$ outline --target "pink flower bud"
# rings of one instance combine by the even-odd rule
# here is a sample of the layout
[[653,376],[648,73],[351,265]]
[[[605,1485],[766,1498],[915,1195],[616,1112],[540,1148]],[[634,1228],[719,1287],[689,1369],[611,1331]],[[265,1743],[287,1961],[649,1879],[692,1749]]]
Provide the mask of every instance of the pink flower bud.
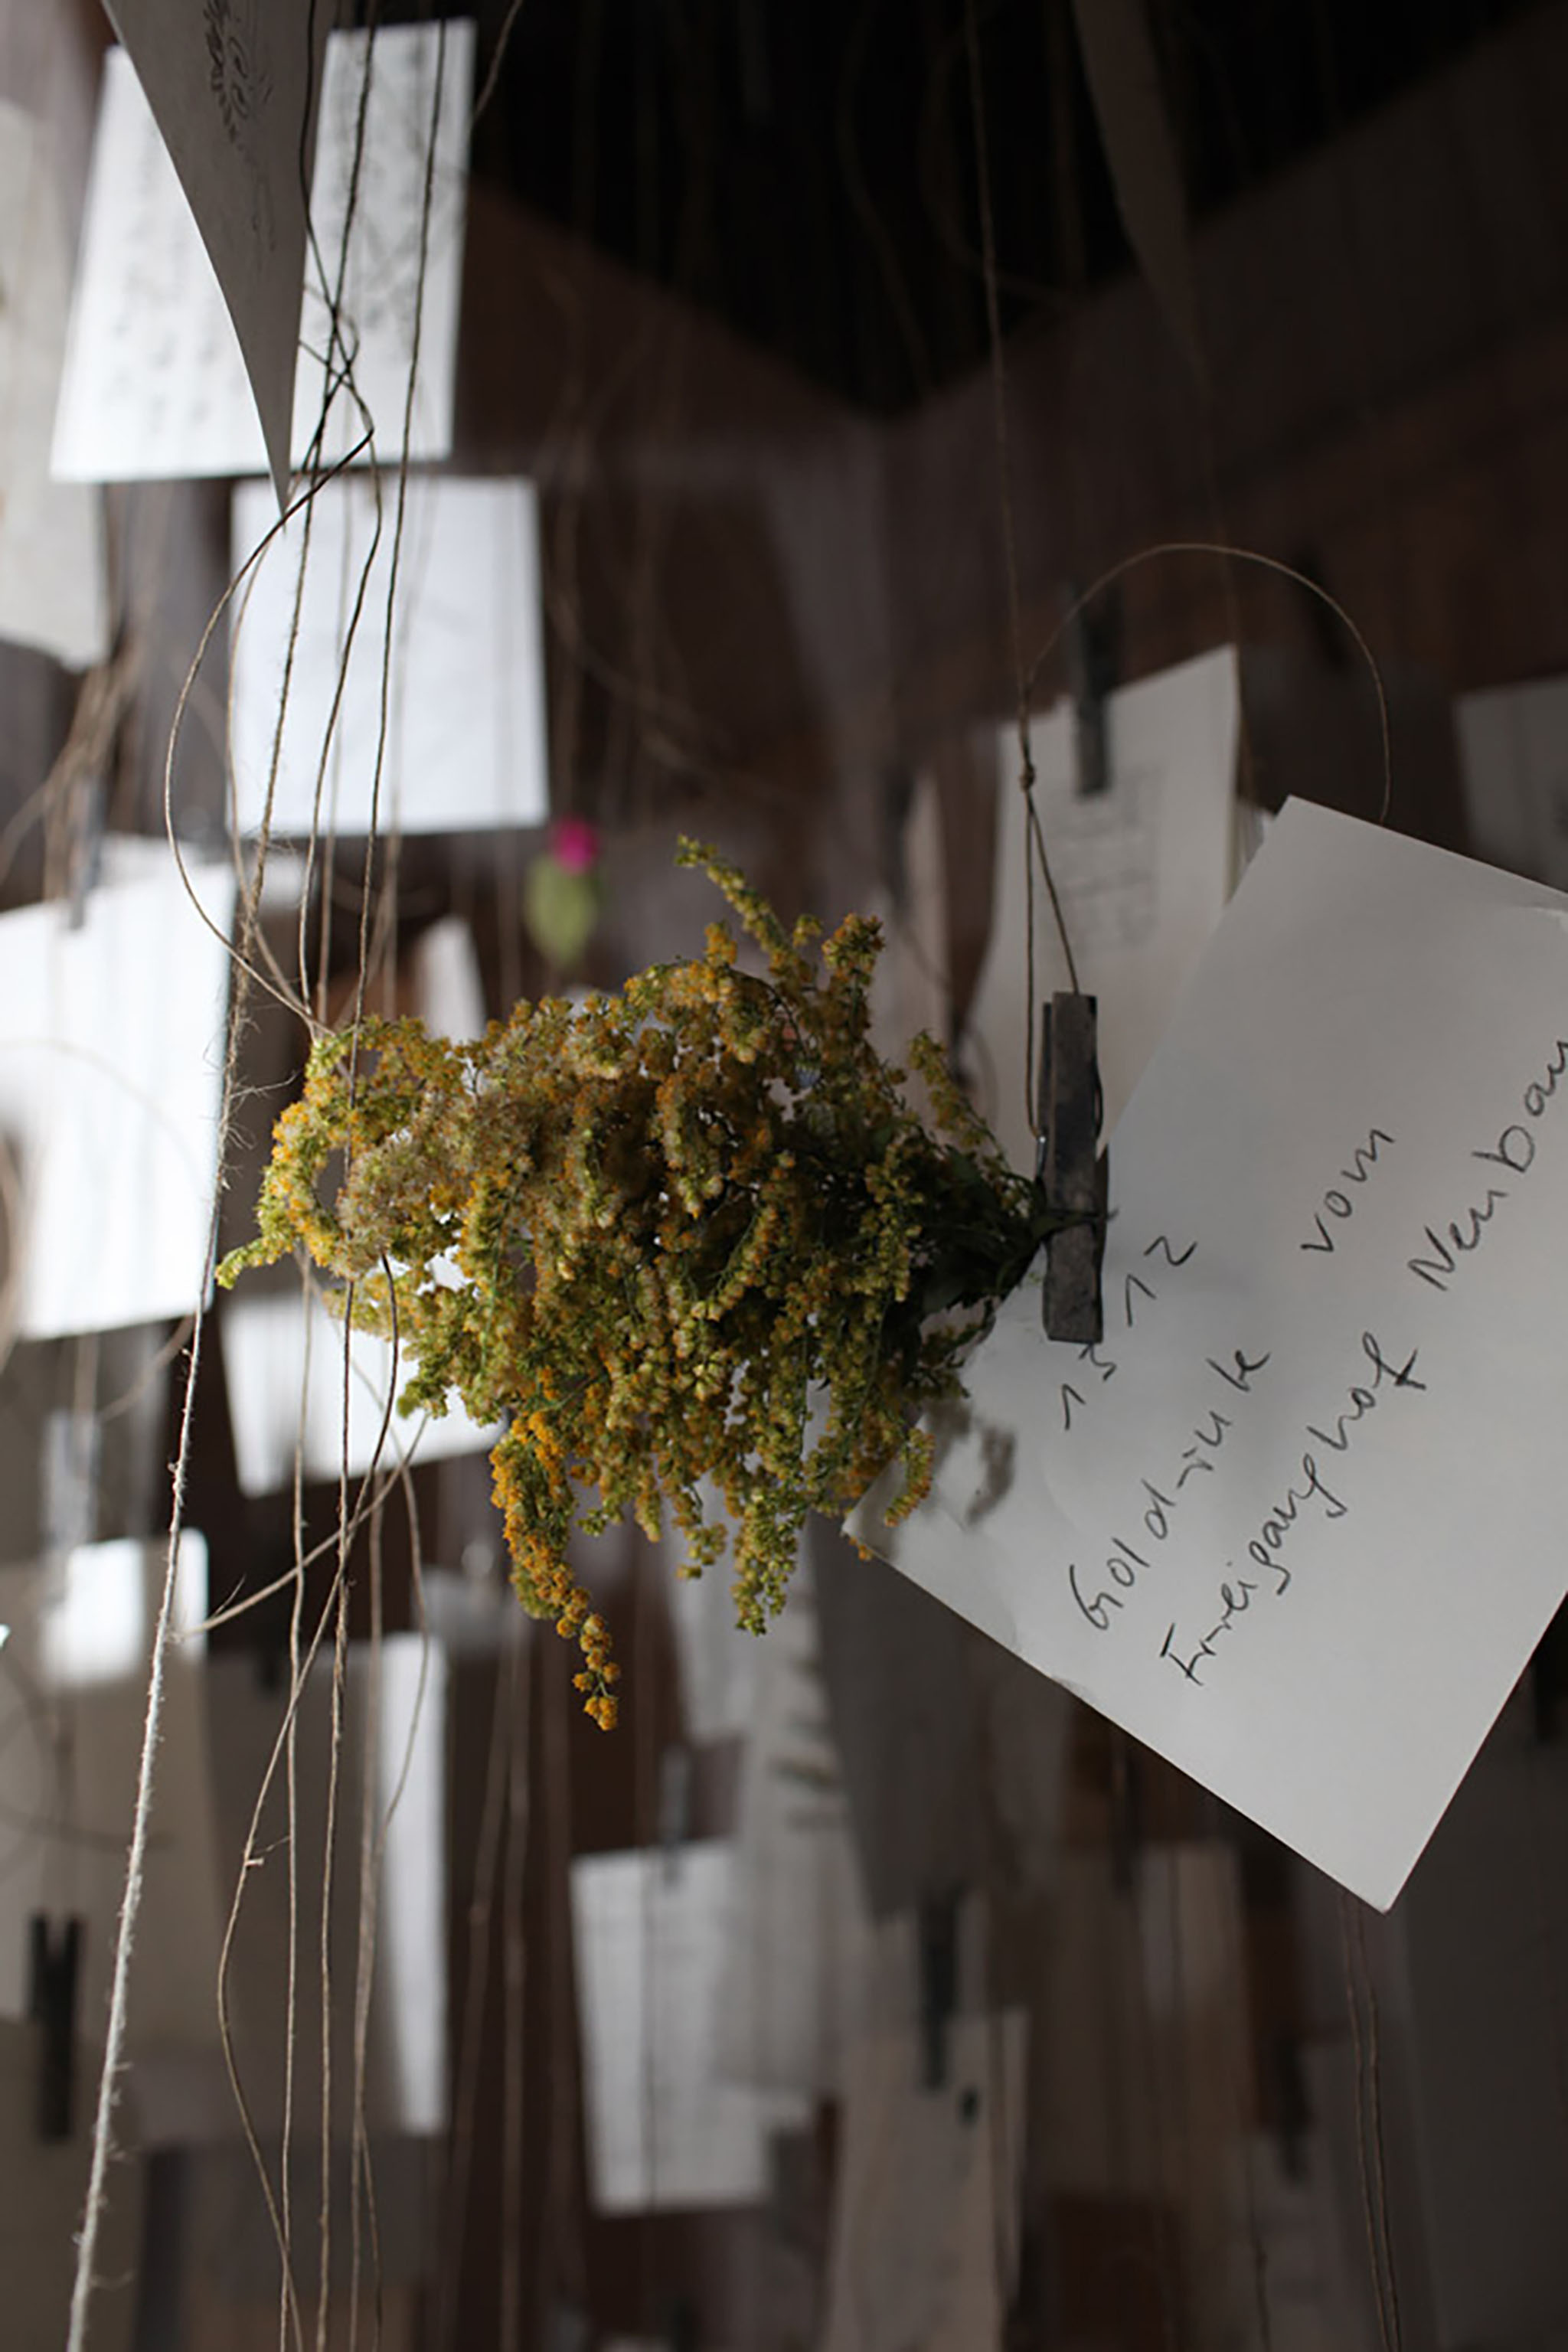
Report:
[[557,865],[568,873],[587,873],[596,864],[599,853],[599,843],[596,826],[583,817],[566,816],[556,820],[552,830],[551,851]]

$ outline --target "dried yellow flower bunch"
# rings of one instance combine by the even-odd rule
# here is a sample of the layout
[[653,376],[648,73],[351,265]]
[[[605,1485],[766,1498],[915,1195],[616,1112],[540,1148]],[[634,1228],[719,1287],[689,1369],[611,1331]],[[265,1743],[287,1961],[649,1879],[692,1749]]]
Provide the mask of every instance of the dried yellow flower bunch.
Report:
[[[881,941],[877,922],[851,915],[825,943],[809,918],[788,931],[739,873],[710,850],[683,843],[680,861],[706,871],[767,958],[767,979],[739,970],[731,930],[711,925],[703,958],[644,971],[616,995],[521,1004],[474,1044],[431,1037],[415,1019],[368,1022],[314,1048],[302,1097],[279,1118],[252,1242],[223,1262],[220,1282],[298,1247],[352,1286],[354,1322],[393,1333],[415,1367],[400,1406],[442,1413],[454,1390],[478,1423],[506,1422],[491,1460],[520,1599],[580,1643],[586,1711],[606,1729],[616,1721],[617,1674],[604,1625],[568,1562],[573,1527],[601,1532],[629,1510],[657,1538],[666,1501],[687,1542],[686,1573],[700,1573],[723,1553],[725,1528],[707,1517],[698,1482],[710,1481],[734,1528],[734,1592],[740,1623],[759,1633],[782,1601],[808,1511],[846,1512],[896,1457],[904,1472],[896,1514],[912,1508],[930,1484],[930,1447],[914,1417],[958,1386],[958,1364],[1052,1226],[1037,1188],[1008,1167],[927,1036],[910,1049],[933,1104],[934,1133],[902,1098],[903,1072],[882,1061],[868,1039],[868,989]],[[331,1206],[321,1196],[329,1172],[342,1178]]]

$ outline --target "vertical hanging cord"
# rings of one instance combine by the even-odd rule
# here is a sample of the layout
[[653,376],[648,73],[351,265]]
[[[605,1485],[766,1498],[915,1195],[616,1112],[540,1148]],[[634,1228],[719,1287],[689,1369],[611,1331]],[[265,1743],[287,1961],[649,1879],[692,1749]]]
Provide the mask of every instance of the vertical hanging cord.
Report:
[[[1342,1889],[1339,1899],[1347,2001],[1352,2041],[1358,2167],[1381,2352],[1401,2352],[1396,2319],[1384,2271],[1385,2206],[1382,2214],[1382,2232],[1379,2226],[1379,2210],[1373,2200],[1373,2169],[1369,2126],[1368,2056],[1363,2035],[1359,1990],[1351,1924],[1352,1898]],[[1381,2196],[1382,2174],[1378,2164],[1378,2184]]]
[[[85,2352],[98,2239],[107,2199],[107,2177],[113,2136],[113,2112],[126,2036],[130,1962],[144,1886],[155,1757],[162,1729],[164,1686],[186,1493],[196,1382],[205,1317],[199,1306],[194,1326],[173,1483],[173,1503],[162,1590],[153,1640],[142,1734],[124,1885],[115,1938],[107,2033],[93,2128],[89,2182],[83,2221],[78,2240],[68,2323],[68,2352]],[[225,1067],[223,1137],[233,1111],[235,1038],[231,1024],[230,1052]],[[203,1297],[216,1253],[217,1206],[215,1195],[203,1276]]]
[[[510,1684],[505,1704],[506,1763],[504,1851],[502,1867],[503,2021],[502,2026],[500,2262],[498,2346],[506,2352],[524,2343],[522,2250],[527,2217],[523,2194],[527,2073],[528,1940],[526,1914],[529,1864],[532,1693],[536,1670],[536,1644],[515,1638],[510,1641],[498,1676],[498,1709],[501,1705],[499,1685],[502,1673]],[[483,2016],[475,2016],[473,2033],[478,2049]]]
[[370,1632],[360,1745],[361,1799],[359,1825],[358,1923],[353,2016],[352,2120],[350,2167],[350,2280],[347,2352],[358,2352],[360,2299],[366,2221],[370,2233],[376,2315],[374,2341],[379,2343],[380,2268],[367,2112],[368,2042],[374,1960],[380,1852],[376,1819],[377,1781],[384,1691],[384,1513],[374,1514],[368,1528]]
[[465,1917],[466,1971],[453,2079],[449,2150],[443,2196],[432,2352],[455,2352],[469,2207],[481,2054],[481,2029],[490,1977],[497,1888],[500,1884],[502,1840],[507,1822],[508,1768],[511,1753],[511,1716],[520,1685],[521,1669],[516,1656],[528,1620],[520,1608],[504,1619],[497,1660],[482,1798],[472,1875]]
[[1383,2075],[1380,2040],[1380,2014],[1376,1986],[1366,1955],[1364,1907],[1356,1903],[1352,1914],[1354,1937],[1362,1979],[1366,1990],[1368,2019],[1368,2068],[1371,2139],[1373,2166],[1373,2189],[1383,2251],[1394,2352],[1403,2352],[1403,2333],[1387,2190],[1382,2090]]
[[[286,1730],[285,1773],[288,1937],[283,2099],[279,2158],[280,2272],[279,2314],[279,2352],[286,2352],[291,2315],[298,2341],[298,2305],[293,2258],[291,2168],[299,1992],[300,1882],[298,1861],[299,1795],[297,1712],[290,1706]],[[294,1562],[289,1632],[289,1689],[293,1693],[300,1685],[305,1587],[304,1461],[312,1330],[307,1286],[301,1281],[300,1300],[305,1336],[304,1357],[295,1436],[291,1514]]]
[[965,0],[964,27],[977,177],[1001,519],[1012,656],[1016,691],[1016,715],[1020,763],[1019,782],[1026,810],[1026,860],[1027,899],[1027,947],[1025,1097],[1032,1132],[1038,1132],[1037,1107],[1035,1101],[1035,1025],[1036,994],[1034,903],[1035,858],[1045,883],[1073,992],[1079,992],[1078,971],[1035,801],[1035,773],[1029,742],[1029,684],[1024,663],[1015,509],[1007,426],[1005,363],[1003,347],[985,117],[981,81],[979,45],[974,0]]
[[[377,735],[359,912],[355,986],[348,1090],[351,1120],[357,1086],[359,1042],[365,1012],[370,961],[375,858],[380,829],[380,804],[390,726],[390,691],[395,623],[407,501],[409,441],[421,351],[424,296],[428,257],[437,142],[446,67],[446,26],[437,27],[435,68],[423,182],[416,290],[383,637]],[[352,1538],[348,1500],[348,1465],[352,1365],[347,1332],[353,1319],[353,1286],[346,1291],[336,1606],[326,1832],[322,1874],[321,1958],[322,2049],[321,2252],[317,2332],[318,2352],[326,2352],[330,2302],[331,2216],[331,1914],[335,1828],[347,1667],[348,1557]],[[351,2161],[351,2207],[357,2230],[361,2173]],[[369,45],[362,109],[368,96],[372,48]],[[390,1394],[396,1381],[395,1326]],[[364,1958],[363,1916],[360,1951]]]

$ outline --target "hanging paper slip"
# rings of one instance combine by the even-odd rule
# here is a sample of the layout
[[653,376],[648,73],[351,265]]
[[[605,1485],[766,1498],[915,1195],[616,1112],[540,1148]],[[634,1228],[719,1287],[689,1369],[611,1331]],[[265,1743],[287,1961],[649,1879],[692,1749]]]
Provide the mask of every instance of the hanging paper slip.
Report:
[[[303,1],[254,0],[109,0],[108,12],[125,48],[108,61],[101,143],[94,174],[92,226],[101,240],[117,216],[121,232],[135,236],[137,219],[104,204],[128,191],[110,183],[134,170],[145,194],[165,187],[190,233],[187,242],[199,263],[198,234],[210,267],[197,271],[204,291],[218,290],[228,314],[280,500],[285,493],[307,229],[305,201],[328,15]],[[174,171],[150,172],[146,153],[133,165],[139,135],[162,140]],[[176,173],[188,214],[174,191]]]
[[193,866],[189,878],[213,919],[205,924],[162,843],[155,864],[125,882],[105,881],[88,894],[79,925],[64,901],[33,905],[0,915],[0,1180],[16,1330],[22,1338],[49,1338],[180,1317],[195,1307],[206,1277],[209,1215],[217,1172],[217,1134],[229,958],[223,934],[236,897],[232,868]]
[[735,1901],[732,1848],[707,1839],[664,1854],[652,1850],[577,1856],[570,1867],[579,2011],[583,2023],[588,2167],[593,2205],[605,2214],[763,2203],[768,2194],[770,2133],[801,2127],[810,2109],[803,2096],[723,2082],[718,2065],[717,2001]]
[[[337,390],[320,454],[324,463],[345,457],[374,432],[364,458],[442,458],[450,453],[474,28],[468,21],[332,35],[322,60],[309,239],[300,187],[310,43],[269,15],[252,27],[251,85],[267,98],[241,112],[231,78],[219,113],[220,65],[197,40],[143,42],[108,53],[52,458],[56,477],[82,482],[271,473],[277,495],[312,447],[328,389],[352,357],[353,390]],[[192,74],[198,91],[187,105],[179,94]],[[168,0],[162,14],[196,13]],[[185,132],[171,132],[171,104]]]
[[[163,1541],[99,1543],[0,1571],[0,1613],[14,1629],[0,1677],[0,1735],[5,1748],[5,1812],[0,1818],[0,2019],[28,2013],[27,1923],[36,1913],[82,1919],[84,1941],[77,2017],[86,2041],[100,2038],[106,2014],[144,1717],[148,1661],[167,1567]],[[136,2059],[220,2053],[213,1993],[222,1934],[210,1772],[202,1706],[207,1556],[203,1538],[187,1530],[178,1544],[155,1793],[137,1948],[139,1967],[130,2021]]]
[[[415,1458],[422,1463],[489,1449],[500,1433],[500,1424],[483,1430],[471,1421],[454,1395],[446,1414],[405,1416],[388,1404],[405,1387],[413,1369],[406,1357],[398,1364],[391,1341],[369,1331],[348,1329],[320,1298],[307,1304],[295,1286],[224,1301],[220,1323],[238,1481],[242,1495],[259,1496],[285,1491],[293,1484],[297,1462],[306,1480],[355,1477]],[[344,1339],[350,1354],[345,1383]]]
[[1494,688],[1460,698],[1453,708],[1470,842],[1480,856],[1561,887],[1568,880],[1568,681],[1559,677]]
[[[396,479],[359,474],[323,485],[310,511],[294,518],[262,555],[233,637],[231,744],[237,829],[255,833],[267,817],[273,835],[402,831],[407,833],[534,825],[548,814],[546,720],[536,493],[529,481],[409,478],[398,538]],[[233,497],[233,547],[236,570],[254,552],[272,520],[266,485],[243,484]]]
[[931,1499],[903,1528],[889,1532],[868,1507],[861,1530],[915,1580],[1371,1902],[1392,1903],[1565,1590],[1556,1474],[1568,1393],[1568,902],[1539,887],[1301,803],[1291,803],[1253,864],[1112,1138],[1104,1344],[1079,1350],[1044,1339],[1034,1280],[1011,1298],[965,1371],[970,1404],[946,1432]]
[[[1227,646],[1110,694],[1105,707],[1109,781],[1104,792],[1088,796],[1079,790],[1073,709],[1066,700],[1030,725],[1037,803],[1078,965],[1078,984],[1099,998],[1099,1048],[1107,1123],[1114,1123],[1162,1034],[1178,991],[1194,970],[1223,911],[1228,889],[1239,704],[1235,649]],[[983,1109],[1016,1166],[1033,1167],[1025,1099],[1026,994],[1023,982],[1029,933],[1028,869],[1016,730],[998,734],[996,842],[990,945],[967,1026],[984,1083]],[[1042,998],[1070,984],[1046,893],[1035,893],[1036,992]]]
[[52,482],[48,477],[49,444],[63,356],[70,291],[70,251],[57,194],[48,130],[22,110],[0,100],[0,373],[5,391],[5,427],[0,441],[0,638],[44,651],[71,668],[86,668],[105,658],[110,637],[100,500],[86,487]]

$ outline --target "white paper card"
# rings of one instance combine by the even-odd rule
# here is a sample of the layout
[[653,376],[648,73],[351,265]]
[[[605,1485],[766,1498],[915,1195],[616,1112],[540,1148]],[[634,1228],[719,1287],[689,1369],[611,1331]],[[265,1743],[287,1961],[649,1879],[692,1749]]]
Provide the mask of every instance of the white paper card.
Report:
[[594,1855],[574,1861],[571,1877],[578,1988],[584,2041],[591,2192],[595,2209],[605,2213],[755,2204],[767,2194],[769,2135],[804,2121],[807,2102],[721,2081],[717,2065],[717,1999],[735,1897],[731,1848],[721,1841],[703,1841],[679,1847],[668,1859],[655,1850]]
[[108,647],[108,602],[101,510],[98,493],[82,486],[56,483],[49,478],[49,446],[63,358],[70,288],[70,260],[45,128],[19,109],[0,100],[0,383],[5,427],[0,433],[0,637],[43,651],[70,668],[87,668],[103,658]]
[[[1099,1050],[1109,1130],[1163,1033],[1176,994],[1202,956],[1226,903],[1231,870],[1231,815],[1238,719],[1236,656],[1228,646],[1116,692],[1106,705],[1109,789],[1096,797],[1079,793],[1073,710],[1065,701],[1030,727],[1036,802],[1082,988],[1099,996]],[[1033,1171],[1035,1154],[1025,1096],[1028,880],[1016,732],[999,735],[997,831],[990,945],[967,1029],[981,1041],[982,1107],[1015,1167]],[[1042,999],[1070,985],[1046,891],[1037,875],[1035,892],[1036,994]]]
[[[185,41],[175,60],[158,46],[159,74],[195,75],[200,89],[189,120],[201,130],[181,169],[201,173],[203,226],[221,220],[232,251],[254,258],[253,282],[236,298],[250,352],[279,386],[267,399],[292,411],[292,461],[303,462],[321,416],[331,293],[342,280],[342,340],[353,352],[354,384],[374,424],[374,457],[387,463],[403,454],[428,146],[436,134],[417,373],[406,450],[416,459],[450,455],[474,28],[468,21],[332,35],[327,43],[311,188],[315,248],[307,250],[298,192],[300,97],[292,69],[304,64],[304,34],[286,35],[268,13],[253,26],[253,58],[269,59],[270,102],[225,131],[205,49]],[[90,481],[262,473],[269,459],[240,347],[206,249],[127,49],[108,53],[52,463],[60,478]],[[340,394],[322,449],[327,460],[347,454],[367,429],[358,404]],[[372,76],[347,257],[342,250],[368,47]],[[193,15],[188,0],[160,0],[143,13]],[[274,450],[288,463],[288,424]]]
[[[102,2042],[145,1709],[147,1664],[164,1580],[164,1546],[121,1540],[85,1547],[47,1562],[0,1571],[0,1610],[13,1628],[0,1664],[0,2016],[27,2015],[29,1917],[41,1910],[58,1926],[69,1914],[84,1921],[78,2028],[84,2040]],[[186,1531],[180,1542],[173,1621],[177,1635],[167,1654],[162,1734],[130,2010],[132,2054],[218,2053],[214,1997],[220,1931],[214,1820],[200,1686],[205,1660],[198,1627],[206,1612],[206,1550],[201,1537]]]
[[868,2032],[852,2051],[829,2261],[828,2309],[820,2352],[976,2352],[999,2344],[1012,2284],[1024,2147],[1024,2079],[1027,2043],[1026,2014],[954,2016],[946,2028],[946,2081],[938,2088],[925,2087],[921,2037],[911,2030]]
[[[700,1578],[671,1578],[667,1586],[679,1667],[682,1711],[687,1738],[695,1743],[744,1736],[752,1720],[763,1644],[736,1624],[731,1578],[721,1564]],[[710,1512],[719,1502],[716,1492],[707,1497]]]
[[[869,1937],[869,1926],[849,1837],[847,1813],[820,1663],[820,1635],[810,1577],[795,1578],[788,1607],[763,1640],[737,1633],[756,1654],[756,1675],[743,1758],[733,1866],[737,1904],[718,2000],[721,2069],[728,2079],[826,2099],[839,2093]],[[701,1581],[727,1584],[721,1570]]]
[[1304,803],[1291,803],[1251,867],[1112,1139],[1104,1344],[1085,1351],[1044,1339],[1037,1276],[1014,1296],[967,1369],[970,1425],[945,1451],[931,1499],[903,1530],[865,1529],[919,1581],[1343,1883],[1382,1907],[1391,1904],[1559,1601],[1566,1582],[1552,1474],[1568,1407],[1568,1259],[1557,1245],[1568,1211],[1568,907],[1545,889]]
[[478,1039],[484,1034],[487,1024],[482,974],[472,929],[461,917],[450,916],[438,919],[421,935],[414,951],[415,990],[419,1016],[430,1033],[456,1040]]
[[[313,505],[306,577],[272,809],[272,831],[283,835],[367,833],[374,800],[378,831],[426,832],[534,825],[548,813],[536,495],[530,482],[409,478],[393,620],[387,735],[380,749],[388,594],[395,519],[396,482],[355,475],[324,486]],[[245,834],[258,829],[266,802],[303,541],[301,515],[267,550],[234,637],[231,743],[237,824]],[[265,485],[245,485],[234,496],[234,559],[237,568],[275,519]],[[357,631],[348,625],[366,564],[366,593]],[[332,706],[345,661],[346,682],[334,729]]]
[[900,836],[900,891],[866,907],[882,919],[884,944],[871,991],[871,1035],[878,1051],[895,1064],[904,1065],[910,1041],[922,1030],[945,1042],[950,1033],[952,994],[949,964],[947,881],[942,834],[942,803],[935,779],[929,775],[919,778]]
[[[7,1257],[17,1276],[19,1332],[37,1339],[180,1317],[193,1310],[202,1291],[214,1184],[228,968],[226,950],[193,908],[170,860],[160,873],[132,882],[106,884],[89,893],[79,929],[63,903],[38,904],[0,916],[0,1139],[13,1157],[17,1184],[5,1187],[6,1215],[21,1221],[7,1235]],[[193,869],[193,881],[216,925],[227,929],[235,888],[232,868]]]
[[389,1392],[403,1390],[414,1368],[406,1358],[395,1367],[392,1343],[371,1332],[348,1331],[347,1447],[344,1444],[344,1324],[312,1293],[309,1307],[298,1288],[227,1297],[220,1312],[223,1350],[240,1490],[249,1496],[280,1492],[293,1484],[297,1449],[308,1481],[364,1475],[375,1461],[384,1472],[408,1459],[424,1462],[490,1448],[500,1432],[476,1426],[455,1398],[443,1417],[387,1412]]
[[280,498],[286,487],[297,338],[306,247],[305,192],[328,12],[306,0],[109,0],[108,11],[140,82],[147,121],[154,122],[209,264],[207,279],[220,289],[249,383],[267,456]]
[[1559,888],[1568,887],[1568,680],[1553,679],[1484,691],[1461,698],[1454,708],[1469,835],[1477,854],[1495,864],[1538,877]]

